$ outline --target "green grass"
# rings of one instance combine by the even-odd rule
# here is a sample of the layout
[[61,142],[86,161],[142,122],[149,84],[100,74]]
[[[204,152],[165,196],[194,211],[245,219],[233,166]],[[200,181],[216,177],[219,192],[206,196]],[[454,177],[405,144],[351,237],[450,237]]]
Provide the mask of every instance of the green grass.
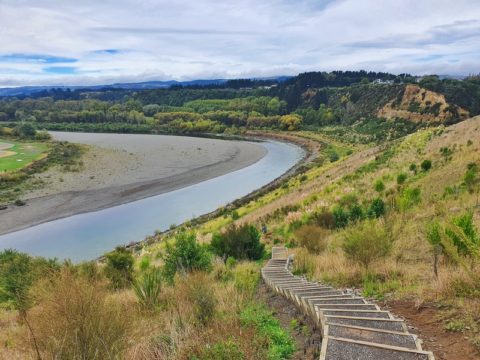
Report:
[[253,304],[248,306],[241,312],[240,317],[243,324],[253,326],[255,327],[263,341],[268,342],[268,360],[276,360],[289,359],[296,349],[295,343],[291,336],[282,328],[278,320],[273,316],[272,312],[267,309],[261,304]]
[[46,144],[42,143],[34,142],[13,142],[9,140],[4,140],[0,138],[0,144],[4,143],[13,144],[13,146],[5,151],[12,151],[16,154],[0,158],[0,174],[6,172],[15,171],[27,166],[33,162],[42,158],[46,156],[46,152],[48,148]]

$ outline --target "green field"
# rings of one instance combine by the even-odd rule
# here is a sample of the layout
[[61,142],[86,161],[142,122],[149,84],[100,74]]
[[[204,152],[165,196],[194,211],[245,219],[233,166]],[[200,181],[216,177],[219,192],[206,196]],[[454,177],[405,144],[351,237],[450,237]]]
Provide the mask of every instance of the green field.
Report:
[[[45,156],[48,148],[46,144],[34,142],[14,142],[10,140],[5,140],[0,138],[0,174],[20,169]],[[5,144],[10,144],[14,146],[6,148]]]

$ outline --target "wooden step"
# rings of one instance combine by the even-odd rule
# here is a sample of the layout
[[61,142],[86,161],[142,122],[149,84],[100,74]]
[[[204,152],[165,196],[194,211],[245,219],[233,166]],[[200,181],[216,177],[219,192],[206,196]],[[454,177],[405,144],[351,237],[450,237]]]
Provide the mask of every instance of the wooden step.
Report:
[[434,355],[430,352],[386,345],[372,343],[328,336],[323,339],[320,360],[368,360],[372,359],[385,360],[432,360]]
[[325,330],[325,335],[336,337],[382,344],[412,349],[421,350],[421,345],[416,335],[407,333],[365,328],[361,327],[344,325],[326,325]]

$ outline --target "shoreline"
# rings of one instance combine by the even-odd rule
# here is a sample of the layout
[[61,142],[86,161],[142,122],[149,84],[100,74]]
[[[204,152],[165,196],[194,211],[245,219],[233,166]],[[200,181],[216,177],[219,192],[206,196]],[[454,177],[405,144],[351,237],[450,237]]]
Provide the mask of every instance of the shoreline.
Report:
[[[33,197],[27,200],[27,205],[20,207],[13,207],[0,211],[0,236],[8,234],[35,226],[44,223],[80,214],[98,211],[162,194],[183,188],[239,170],[252,165],[261,160],[268,153],[264,146],[249,143],[247,152],[244,147],[232,147],[229,154],[224,156],[218,161],[169,176],[124,184],[107,186],[99,188],[76,191],[64,191],[54,194],[43,196]],[[217,141],[226,141],[221,139]]]

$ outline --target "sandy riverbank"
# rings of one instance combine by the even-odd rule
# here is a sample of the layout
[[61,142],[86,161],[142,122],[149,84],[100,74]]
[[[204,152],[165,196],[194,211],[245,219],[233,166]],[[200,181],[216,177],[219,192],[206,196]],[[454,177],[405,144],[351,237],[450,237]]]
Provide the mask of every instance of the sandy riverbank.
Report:
[[55,219],[102,209],[181,188],[246,167],[256,162],[266,155],[266,149],[259,144],[247,142],[185,137],[152,135],[67,133],[53,132],[55,139],[85,144],[90,146],[82,159],[83,164],[81,172],[64,172],[54,168],[35,177],[45,184],[39,189],[32,191],[24,196],[28,205],[21,207],[12,206],[0,212],[0,235]]

